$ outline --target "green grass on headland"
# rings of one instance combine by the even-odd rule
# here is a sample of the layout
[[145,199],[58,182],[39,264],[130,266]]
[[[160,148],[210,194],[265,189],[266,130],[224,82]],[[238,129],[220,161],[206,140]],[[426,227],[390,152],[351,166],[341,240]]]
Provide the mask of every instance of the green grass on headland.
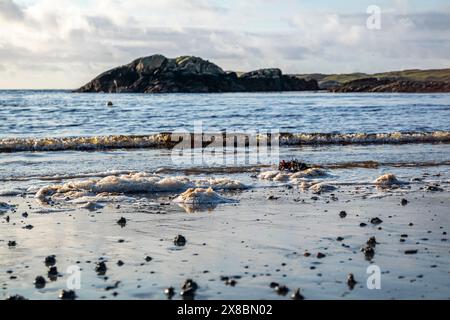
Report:
[[360,73],[338,74],[301,74],[295,75],[301,78],[310,79],[314,79],[316,80],[320,83],[318,84],[330,81],[337,82],[341,84],[351,81],[366,78],[394,78],[406,80],[421,81],[450,81],[450,68],[446,69],[439,69],[421,70],[417,69],[379,73],[372,74]]

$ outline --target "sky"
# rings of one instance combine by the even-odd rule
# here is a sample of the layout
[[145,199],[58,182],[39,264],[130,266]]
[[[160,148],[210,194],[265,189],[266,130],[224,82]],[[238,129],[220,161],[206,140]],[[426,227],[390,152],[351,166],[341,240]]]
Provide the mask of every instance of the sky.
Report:
[[[184,55],[195,55],[216,63],[225,70],[246,71],[267,67],[278,67],[285,73],[318,73],[379,72],[392,70],[450,68],[450,0],[347,0],[343,1],[325,0],[150,0],[0,0],[0,89],[71,89],[79,87],[103,71],[128,63],[136,58],[159,53],[169,57]],[[367,28],[367,20],[373,21],[373,11],[367,12],[369,6],[377,6],[380,10],[379,28]]]

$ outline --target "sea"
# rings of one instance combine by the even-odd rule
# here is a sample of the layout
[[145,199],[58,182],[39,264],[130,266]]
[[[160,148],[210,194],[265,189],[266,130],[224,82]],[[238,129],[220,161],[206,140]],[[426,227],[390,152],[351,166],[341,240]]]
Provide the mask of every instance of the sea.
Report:
[[[343,180],[371,179],[381,172],[428,168],[447,173],[450,160],[450,94],[351,93],[303,92],[199,94],[129,94],[75,93],[69,91],[35,90],[1,90],[0,95],[0,179],[4,186],[18,181],[45,180],[52,178],[96,176],[111,172],[155,172],[162,169],[175,174],[192,170],[205,174],[226,173],[226,168],[235,171],[276,165],[277,161],[296,159],[306,163],[341,169]],[[205,133],[239,132],[250,135],[270,133],[284,135],[274,156],[248,161],[253,149],[240,147],[220,151],[232,155],[232,161],[198,161],[174,156],[174,152],[160,143],[161,133],[186,132],[199,132]],[[107,107],[109,100],[113,105]]]

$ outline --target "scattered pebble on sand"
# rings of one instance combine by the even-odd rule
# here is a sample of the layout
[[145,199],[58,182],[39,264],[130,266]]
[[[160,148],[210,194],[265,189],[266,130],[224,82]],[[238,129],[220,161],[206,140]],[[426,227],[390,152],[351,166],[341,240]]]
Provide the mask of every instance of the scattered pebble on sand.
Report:
[[357,281],[355,279],[353,274],[351,273],[350,273],[347,278],[347,284],[350,289],[350,290],[354,290],[353,289],[357,283]]
[[170,299],[175,295],[175,289],[173,287],[169,287],[164,290],[164,294]]
[[376,217],[374,219],[373,217],[370,221],[372,224],[377,225],[382,223],[383,222],[380,218]]
[[59,298],[62,300],[75,300],[77,296],[76,295],[75,291],[71,290],[62,290],[59,295]]
[[102,261],[96,264],[95,271],[96,271],[98,275],[104,275],[106,273],[107,269],[106,263]]
[[46,283],[46,282],[45,278],[41,276],[37,276],[35,279],[34,284],[36,288],[41,289],[45,287]]
[[51,255],[46,257],[44,262],[47,267],[50,267],[55,265],[56,263],[56,257],[55,255]]
[[177,246],[185,246],[186,242],[186,238],[182,235],[177,235],[174,239],[174,244]]
[[300,293],[300,288],[297,288],[291,296],[291,299],[294,300],[304,300],[304,296]]
[[127,222],[126,218],[122,217],[117,221],[117,225],[118,223],[121,227],[125,227],[125,226]]

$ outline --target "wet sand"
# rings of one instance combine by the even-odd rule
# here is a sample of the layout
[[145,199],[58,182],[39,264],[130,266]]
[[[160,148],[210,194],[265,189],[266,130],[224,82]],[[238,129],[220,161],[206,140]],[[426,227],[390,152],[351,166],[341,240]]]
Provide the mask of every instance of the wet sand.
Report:
[[[315,195],[310,192],[301,192],[297,186],[275,186],[220,193],[239,202],[219,205],[213,209],[188,213],[181,207],[171,201],[177,194],[167,194],[151,197],[153,203],[111,203],[96,212],[78,208],[70,211],[44,213],[32,195],[1,198],[1,202],[18,205],[15,210],[0,214],[0,299],[17,293],[29,299],[57,299],[61,290],[66,288],[67,268],[73,264],[81,268],[81,288],[76,290],[77,299],[167,299],[163,289],[173,286],[176,290],[173,299],[181,299],[180,288],[186,279],[192,279],[198,284],[195,299],[288,299],[297,287],[306,299],[450,299],[450,249],[447,232],[450,225],[450,199],[448,191],[434,192],[422,190],[417,186],[408,189],[377,193],[380,197],[371,197],[355,190],[354,186],[341,186],[335,192]],[[367,269],[372,264],[381,268],[381,290],[369,290],[366,285]],[[43,261],[50,255],[55,255],[59,275],[53,282],[47,277],[48,268]],[[370,237],[376,237],[375,253],[371,261],[361,251]],[[270,285],[273,281],[290,289],[285,295],[279,294]],[[37,289],[33,283],[37,276],[43,276],[46,280],[45,288]],[[104,261],[107,268],[105,275],[99,275],[95,270],[99,261]],[[174,245],[174,237],[181,234],[188,240],[184,246]],[[347,285],[347,277],[351,272],[357,282],[353,290]],[[123,216],[127,222],[121,225],[116,222]],[[374,217],[383,221],[378,224],[371,223]],[[347,212],[345,217],[339,216],[341,211]],[[402,199],[407,199],[407,205],[402,205]],[[15,241],[15,246],[9,246],[9,241]]]

